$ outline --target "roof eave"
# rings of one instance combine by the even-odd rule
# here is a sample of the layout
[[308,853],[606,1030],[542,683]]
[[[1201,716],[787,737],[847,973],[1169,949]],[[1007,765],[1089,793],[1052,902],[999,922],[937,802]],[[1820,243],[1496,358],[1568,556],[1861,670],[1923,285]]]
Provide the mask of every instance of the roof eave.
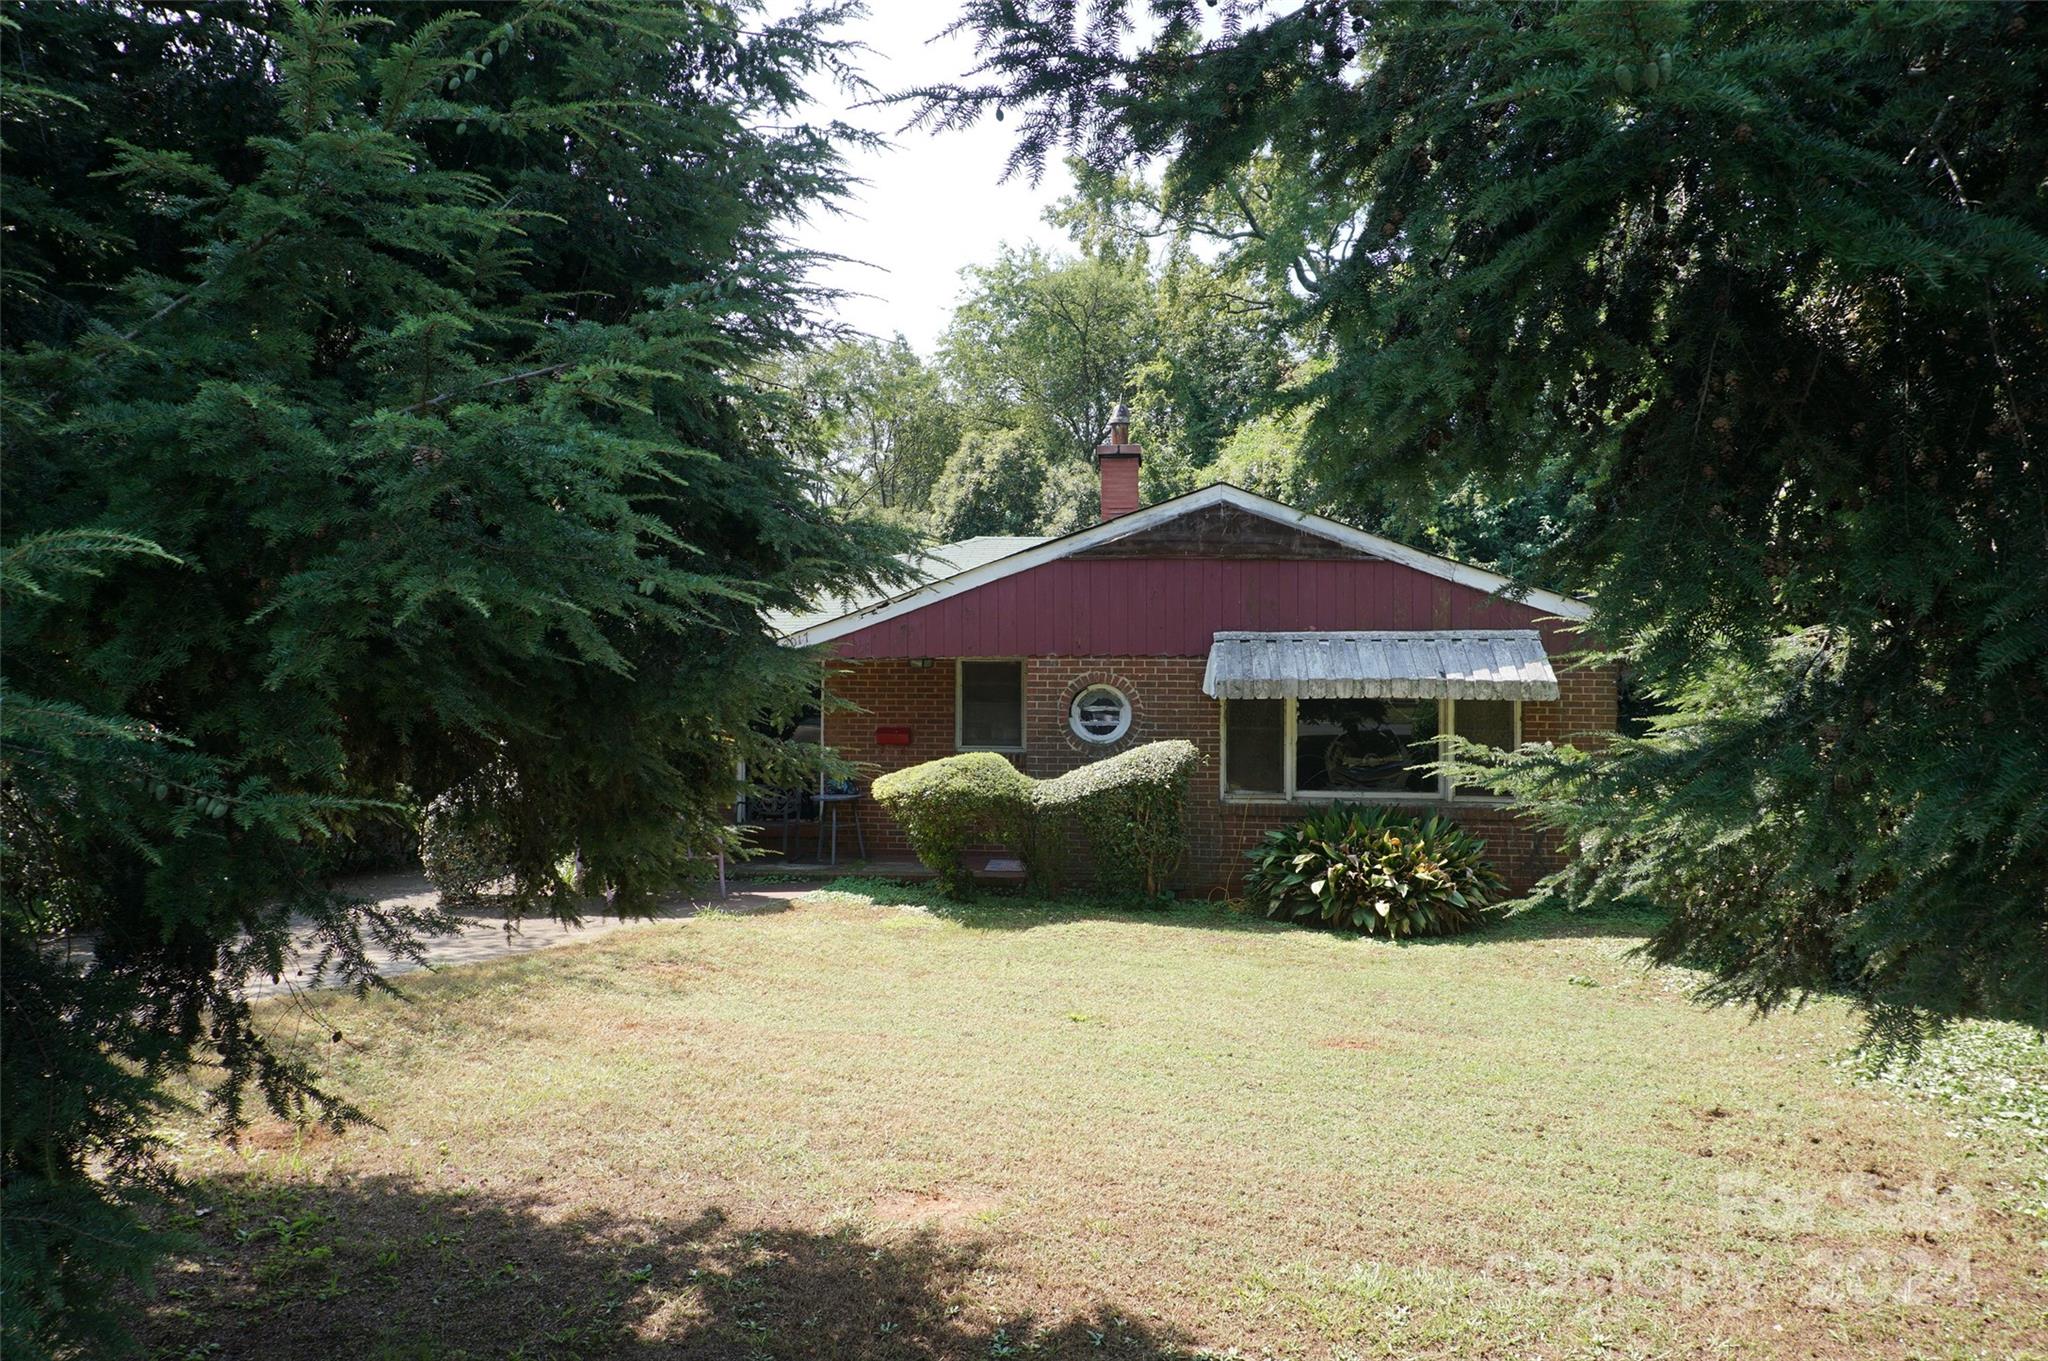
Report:
[[[889,599],[782,636],[782,645],[802,648],[828,642],[986,584],[1213,505],[1227,504],[1281,523],[1290,524],[1368,554],[1494,596],[1516,585],[1501,575],[1434,555],[1224,483],[1219,482],[1097,525],[1090,526],[932,582]],[[1547,611],[1550,616],[1578,623],[1593,617],[1588,602],[1530,587],[1506,598]]]

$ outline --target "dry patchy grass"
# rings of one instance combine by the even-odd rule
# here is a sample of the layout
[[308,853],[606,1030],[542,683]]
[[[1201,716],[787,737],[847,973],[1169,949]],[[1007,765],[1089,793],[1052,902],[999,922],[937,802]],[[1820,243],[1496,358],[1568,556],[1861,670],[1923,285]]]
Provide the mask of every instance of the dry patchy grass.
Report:
[[269,1126],[236,1152],[186,1130],[179,1153],[202,1209],[181,1219],[198,1245],[164,1276],[146,1325],[158,1354],[271,1358],[522,1356],[1168,1356],[1240,1348],[1245,1356],[1930,1356],[2027,1354],[2048,1337],[2041,1222],[2019,1215],[2029,1149],[1999,1137],[1958,1139],[1930,1105],[1849,1082],[1836,1063],[1854,1030],[1832,1005],[1762,1021],[1690,1004],[1673,978],[1629,963],[1627,925],[1530,920],[1463,941],[1397,946],[1271,926],[1200,908],[1152,914],[993,906],[963,913],[834,892],[769,916],[700,918],[408,983],[408,998],[273,1009],[278,1033],[322,1042],[340,1083],[382,1126],[323,1139]]

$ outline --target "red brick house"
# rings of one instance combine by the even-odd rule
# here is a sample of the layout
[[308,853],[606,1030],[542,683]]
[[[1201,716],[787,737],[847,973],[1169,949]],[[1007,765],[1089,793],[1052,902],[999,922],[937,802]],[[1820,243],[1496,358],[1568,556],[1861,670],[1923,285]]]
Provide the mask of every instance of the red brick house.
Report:
[[[1573,628],[1590,614],[1584,602],[1536,590],[1516,601],[1497,594],[1508,581],[1221,483],[1145,508],[1137,493],[1138,452],[1119,423],[1100,450],[1102,522],[1053,538],[979,538],[936,548],[919,565],[926,579],[885,597],[845,600],[777,621],[789,646],[820,646],[828,655],[823,688],[853,708],[826,706],[823,742],[876,774],[968,750],[1003,751],[1026,773],[1043,778],[1146,741],[1185,737],[1207,758],[1191,787],[1187,889],[1227,887],[1260,835],[1329,800],[1382,801],[1445,814],[1485,837],[1497,866],[1520,888],[1551,865],[1551,852],[1503,800],[1452,788],[1423,770],[1443,732],[1508,746],[1614,729],[1618,689],[1613,668],[1575,669],[1552,660],[1583,646]],[[862,813],[872,858],[907,858],[902,833],[870,804]]]

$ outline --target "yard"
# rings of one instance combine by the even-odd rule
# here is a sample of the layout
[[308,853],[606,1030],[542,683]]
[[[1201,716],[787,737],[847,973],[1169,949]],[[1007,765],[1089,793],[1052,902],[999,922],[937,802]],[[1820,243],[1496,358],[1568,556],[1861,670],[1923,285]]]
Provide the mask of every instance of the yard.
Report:
[[2039,1355],[2048,1344],[2043,1220],[2023,1214],[2040,1150],[1924,1100],[1853,1081],[1841,1063],[1853,1023],[1831,1003],[1761,1022],[1687,1001],[1682,978],[1631,963],[1632,924],[1534,916],[1459,942],[1396,946],[1273,927],[1202,906],[1151,914],[1004,906],[931,910],[919,894],[867,884],[760,916],[705,916],[407,983],[408,1000],[266,1002],[277,1034],[311,1047],[379,1124],[334,1136],[267,1122],[236,1152],[187,1125],[173,1134],[198,1210],[175,1221],[192,1236],[147,1308],[146,1340],[160,1357],[758,1356],[1407,1356]]

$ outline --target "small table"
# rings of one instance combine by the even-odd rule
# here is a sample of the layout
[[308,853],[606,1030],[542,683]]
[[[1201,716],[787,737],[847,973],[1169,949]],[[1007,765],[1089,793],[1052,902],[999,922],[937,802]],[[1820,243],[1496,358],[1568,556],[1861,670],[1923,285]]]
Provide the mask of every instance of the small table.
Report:
[[851,814],[861,860],[866,861],[864,834],[858,815],[858,802],[863,796],[858,790],[828,792],[815,795],[814,799],[819,806],[818,837],[818,853],[824,852],[826,813],[829,808],[831,825],[831,851],[829,863],[837,867],[837,841],[840,807],[847,806]]

